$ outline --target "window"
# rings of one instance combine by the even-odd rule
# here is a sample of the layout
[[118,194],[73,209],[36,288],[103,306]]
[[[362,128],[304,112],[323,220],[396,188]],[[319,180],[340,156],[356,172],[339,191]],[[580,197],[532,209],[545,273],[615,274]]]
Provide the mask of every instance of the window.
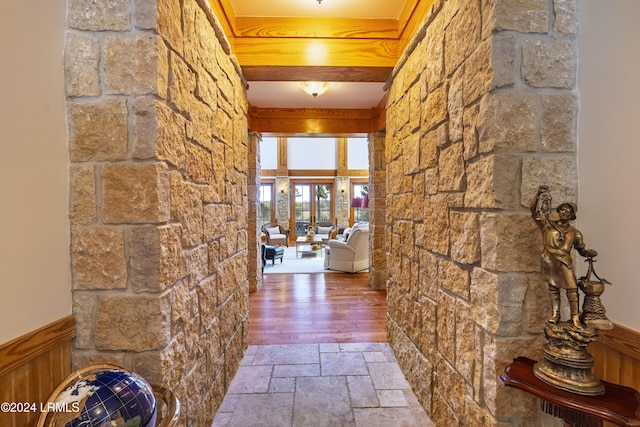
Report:
[[263,225],[271,223],[275,223],[274,183],[261,183],[259,191],[259,207],[258,216],[259,224]]
[[352,201],[351,202],[351,208],[353,223],[360,222],[369,222],[368,195],[369,184],[365,181],[360,182],[358,181],[352,181],[351,186]]

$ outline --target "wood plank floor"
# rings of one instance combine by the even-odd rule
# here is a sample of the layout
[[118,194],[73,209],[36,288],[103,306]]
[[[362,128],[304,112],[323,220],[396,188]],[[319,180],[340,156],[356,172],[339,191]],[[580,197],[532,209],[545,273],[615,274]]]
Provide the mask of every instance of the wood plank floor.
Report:
[[349,274],[345,273],[313,274],[271,274],[263,276],[263,285],[259,291],[249,294],[249,344],[254,345],[276,344],[382,342],[386,341],[386,291],[375,291],[368,286],[368,273]]

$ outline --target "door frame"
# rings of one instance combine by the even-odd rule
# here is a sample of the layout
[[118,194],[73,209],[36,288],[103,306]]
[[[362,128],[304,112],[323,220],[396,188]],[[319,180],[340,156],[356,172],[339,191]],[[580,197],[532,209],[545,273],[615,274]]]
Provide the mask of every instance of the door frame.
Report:
[[[315,212],[314,208],[316,203],[315,190],[315,185],[329,185],[331,189],[330,194],[330,221],[335,224],[335,209],[336,187],[335,179],[309,178],[296,178],[290,180],[289,194],[290,196],[289,204],[290,208],[290,220],[289,229],[291,230],[290,239],[295,240],[298,236],[296,232],[295,187],[297,185],[310,185],[312,190],[311,193],[311,211]],[[312,215],[310,225],[316,225],[315,216]]]

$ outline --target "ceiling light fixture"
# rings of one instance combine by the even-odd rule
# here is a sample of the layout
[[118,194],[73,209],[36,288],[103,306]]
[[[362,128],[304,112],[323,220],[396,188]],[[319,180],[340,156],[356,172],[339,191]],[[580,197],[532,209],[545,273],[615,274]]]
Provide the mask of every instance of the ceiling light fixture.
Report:
[[329,86],[329,82],[317,82],[311,81],[309,82],[300,82],[300,85],[305,92],[315,98],[320,95],[324,94],[328,90]]

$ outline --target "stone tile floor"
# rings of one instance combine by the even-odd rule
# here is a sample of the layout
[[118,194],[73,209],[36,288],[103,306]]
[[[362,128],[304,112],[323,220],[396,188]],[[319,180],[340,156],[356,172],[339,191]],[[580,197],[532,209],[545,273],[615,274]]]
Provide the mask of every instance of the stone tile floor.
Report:
[[379,427],[430,427],[434,426],[408,385],[387,343],[337,344],[250,345],[215,417],[212,427],[322,427],[326,426]]

